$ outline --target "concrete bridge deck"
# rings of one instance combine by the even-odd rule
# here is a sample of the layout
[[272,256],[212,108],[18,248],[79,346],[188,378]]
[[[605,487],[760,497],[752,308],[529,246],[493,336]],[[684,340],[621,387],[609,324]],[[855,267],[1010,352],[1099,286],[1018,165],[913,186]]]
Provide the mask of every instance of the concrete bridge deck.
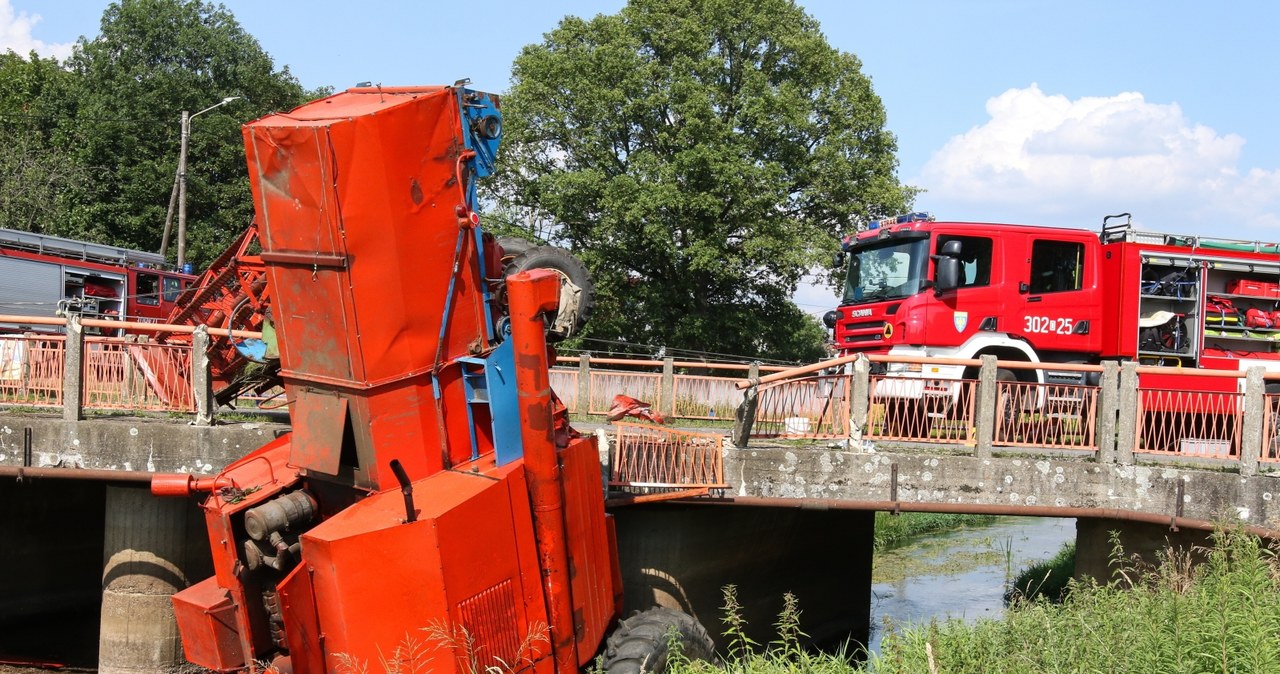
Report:
[[[687,609],[716,631],[724,584],[737,585],[751,624],[764,629],[758,636],[766,642],[784,592],[797,594],[805,611],[805,632],[817,638],[868,633],[874,511],[967,512],[1078,518],[1078,573],[1106,577],[1110,532],[1119,529],[1128,549],[1143,552],[1173,544],[1200,544],[1211,527],[1239,525],[1273,537],[1280,531],[1280,475],[1264,470],[1248,476],[1222,462],[1143,461],[1143,454],[1130,463],[1102,462],[1098,453],[1026,448],[979,457],[969,449],[941,445],[808,441],[753,441],[748,447],[723,450],[725,489],[697,499],[614,508],[628,604],[634,608],[659,603]],[[0,414],[0,502],[8,516],[0,521],[0,535],[7,541],[0,555],[0,626],[36,624],[52,611],[100,612],[93,635],[59,634],[58,649],[81,640],[81,650],[99,656],[100,671],[145,671],[109,661],[112,654],[133,649],[118,647],[119,623],[147,626],[148,638],[176,645],[176,632],[166,631],[167,593],[207,576],[207,544],[194,502],[153,499],[142,484],[149,472],[191,472],[208,475],[288,429],[284,424],[258,423],[199,427],[160,419],[107,418],[76,422],[39,416]]]

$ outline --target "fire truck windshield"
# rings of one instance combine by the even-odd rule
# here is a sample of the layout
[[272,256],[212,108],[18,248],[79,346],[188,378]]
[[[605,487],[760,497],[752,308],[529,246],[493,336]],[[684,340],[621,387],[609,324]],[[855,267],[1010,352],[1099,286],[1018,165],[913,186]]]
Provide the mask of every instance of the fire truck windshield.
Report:
[[855,304],[908,297],[923,290],[928,258],[928,237],[908,239],[896,238],[869,241],[850,250],[850,260],[841,305]]

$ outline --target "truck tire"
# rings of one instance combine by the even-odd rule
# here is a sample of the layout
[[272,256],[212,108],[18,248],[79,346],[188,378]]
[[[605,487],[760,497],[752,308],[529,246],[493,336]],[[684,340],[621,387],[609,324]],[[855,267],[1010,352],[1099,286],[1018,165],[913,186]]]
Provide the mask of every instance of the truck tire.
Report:
[[594,306],[594,287],[588,271],[581,261],[564,249],[551,246],[532,246],[516,257],[506,269],[506,275],[536,269],[548,269],[557,273],[561,278],[560,308],[548,327],[548,339],[555,341],[570,337],[578,333],[585,326]]
[[500,236],[496,238],[498,243],[503,249],[503,257],[504,261],[510,261],[521,255],[531,248],[536,246],[534,243],[522,238],[510,236]]
[[664,607],[654,607],[623,620],[607,640],[603,670],[607,674],[665,674],[674,644],[685,659],[712,661],[714,657],[714,646],[705,628],[693,617],[680,611]]

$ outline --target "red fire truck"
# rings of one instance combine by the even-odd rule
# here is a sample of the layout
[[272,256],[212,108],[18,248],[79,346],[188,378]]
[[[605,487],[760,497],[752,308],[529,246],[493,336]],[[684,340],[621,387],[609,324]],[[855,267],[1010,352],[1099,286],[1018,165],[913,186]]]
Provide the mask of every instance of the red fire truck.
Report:
[[[1135,230],[1128,214],[1105,217],[1100,231],[1023,225],[936,221],[926,214],[915,213],[878,222],[844,241],[837,262],[849,259],[841,305],[824,317],[841,354],[860,352],[933,357],[976,358],[989,353],[1002,360],[1057,363],[1099,363],[1107,359],[1177,367],[1240,370],[1255,366],[1280,371],[1280,245]],[[919,398],[931,382],[975,378],[976,368],[946,365],[888,364],[887,373],[903,376],[893,395]],[[1143,375],[1147,385],[1185,390],[1237,390],[1235,380],[1171,375]],[[999,379],[1044,383],[1090,383],[1082,373],[1008,369],[999,372]]]
[[[16,230],[0,229],[0,315],[48,317],[75,312],[86,318],[116,319],[143,322],[160,322],[169,317],[180,294],[196,278],[191,275],[168,270],[158,254]],[[0,331],[48,331],[52,327],[13,322],[0,324]]]

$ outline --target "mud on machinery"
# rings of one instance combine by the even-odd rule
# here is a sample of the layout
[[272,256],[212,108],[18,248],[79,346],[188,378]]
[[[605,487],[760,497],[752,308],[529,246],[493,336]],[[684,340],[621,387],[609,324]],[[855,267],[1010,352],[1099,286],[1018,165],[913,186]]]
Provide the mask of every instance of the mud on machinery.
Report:
[[563,272],[521,271],[501,281],[502,248],[478,227],[476,181],[491,174],[502,129],[497,97],[456,87],[357,88],[249,123],[243,129],[260,240],[294,430],[241,459],[214,478],[157,477],[152,492],[173,497],[208,492],[204,505],[215,574],[172,599],[187,656],[192,663],[219,671],[335,673],[408,656],[409,645],[425,645],[432,671],[575,672],[602,651],[607,672],[663,671],[671,629],[691,657],[711,657],[710,639],[692,617],[667,609],[651,609],[620,622],[622,591],[612,518],[605,513],[596,441],[573,432],[550,390],[545,330],[560,305]]

